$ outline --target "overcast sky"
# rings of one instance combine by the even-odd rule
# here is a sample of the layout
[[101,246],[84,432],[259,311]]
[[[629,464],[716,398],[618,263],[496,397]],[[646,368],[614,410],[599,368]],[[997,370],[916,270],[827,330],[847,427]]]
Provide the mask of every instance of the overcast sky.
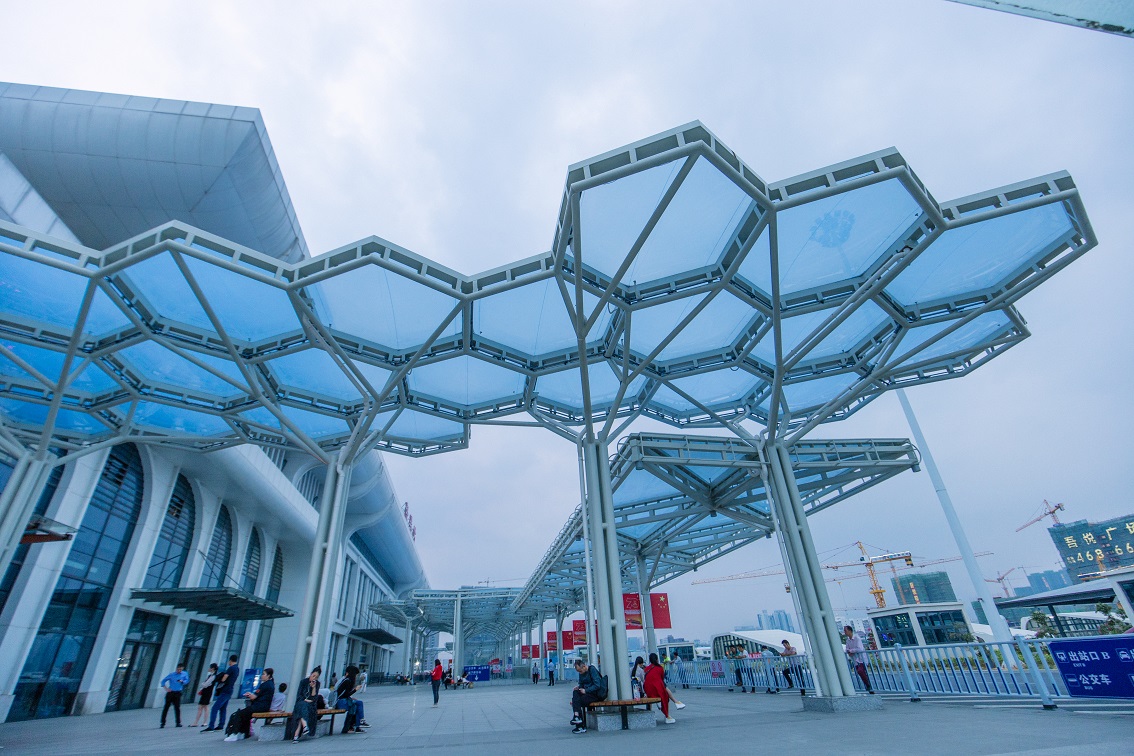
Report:
[[[980,561],[989,577],[1013,567],[1051,569],[1059,559],[1043,526],[1013,532],[1047,500],[1066,502],[1068,518],[1100,519],[1132,513],[1132,273],[1134,40],[935,0],[829,2],[417,3],[29,3],[4,0],[0,80],[260,107],[312,253],[320,253],[374,233],[469,274],[548,249],[568,164],[698,118],[766,179],[777,180],[894,145],[940,201],[1065,169],[1074,176],[1101,244],[1019,304],[1035,336],[968,377],[909,392],[975,549],[996,552]],[[474,427],[471,450],[420,460],[389,458],[396,486],[414,513],[420,551],[434,588],[477,583],[522,584],[579,499],[574,447],[544,431]],[[933,559],[957,554],[925,472],[906,474],[811,519],[818,550],[832,554],[856,540]],[[690,586],[690,580],[779,564],[778,548],[765,540],[669,585],[676,634],[705,637],[751,621],[758,609],[791,608],[780,578]],[[811,436],[908,436],[896,398],[886,395],[846,422],[822,427]],[[835,606],[867,607],[867,580],[829,586]],[[975,596],[961,567],[947,564],[962,598]]]

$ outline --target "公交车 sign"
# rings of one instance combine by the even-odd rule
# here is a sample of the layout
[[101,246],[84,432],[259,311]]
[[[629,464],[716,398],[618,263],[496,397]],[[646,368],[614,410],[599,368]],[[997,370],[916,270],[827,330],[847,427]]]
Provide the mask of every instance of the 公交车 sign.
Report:
[[1070,696],[1075,697],[1134,698],[1134,633],[1105,638],[1054,640],[1050,642],[1049,648]]

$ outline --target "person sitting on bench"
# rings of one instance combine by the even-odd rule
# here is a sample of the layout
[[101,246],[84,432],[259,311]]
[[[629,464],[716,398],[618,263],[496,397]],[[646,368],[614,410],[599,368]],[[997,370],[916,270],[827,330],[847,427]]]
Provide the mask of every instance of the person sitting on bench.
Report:
[[578,658],[574,663],[574,667],[579,676],[579,683],[572,691],[572,705],[574,716],[570,723],[574,726],[573,733],[578,734],[586,732],[586,716],[587,706],[593,702],[605,700],[607,696],[607,691],[597,668]]
[[270,667],[264,669],[261,678],[261,682],[254,692],[248,692],[243,694],[248,701],[246,707],[231,715],[226,730],[225,742],[233,742],[250,737],[252,714],[271,711],[272,700],[275,693],[275,684],[273,680],[274,670]]

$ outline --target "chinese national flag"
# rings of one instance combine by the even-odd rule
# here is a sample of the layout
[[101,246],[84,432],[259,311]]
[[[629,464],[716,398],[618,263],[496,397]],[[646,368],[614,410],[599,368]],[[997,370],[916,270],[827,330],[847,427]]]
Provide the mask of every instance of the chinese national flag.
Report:
[[562,632],[563,646],[563,650],[566,651],[573,650],[575,646],[574,641],[574,635],[573,631],[565,630]]
[[655,629],[672,629],[670,611],[670,607],[667,593],[651,593],[650,595],[652,616]]

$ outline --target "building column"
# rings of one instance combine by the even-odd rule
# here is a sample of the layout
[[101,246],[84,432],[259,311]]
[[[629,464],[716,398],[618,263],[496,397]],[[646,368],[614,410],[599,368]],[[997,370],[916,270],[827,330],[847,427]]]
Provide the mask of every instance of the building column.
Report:
[[[327,654],[330,636],[330,621],[335,597],[333,592],[335,575],[342,543],[342,533],[350,484],[351,462],[339,454],[327,467],[315,540],[312,550],[304,598],[299,617],[299,630],[292,670],[308,670],[320,663],[319,659]],[[288,695],[289,703],[294,702],[294,692]]]
[[781,444],[773,444],[766,447],[771,476],[775,490],[771,505],[776,509],[795,587],[800,593],[801,604],[805,607],[804,620],[822,692],[827,696],[851,696],[855,694],[853,684],[842,646],[839,640],[833,610],[795,480],[788,451]]
[[621,577],[611,481],[606,446],[598,441],[587,441],[583,443],[585,460],[587,494],[585,507],[588,515],[595,601],[599,622],[597,642],[607,662],[600,667],[604,674],[610,678],[610,698],[625,700],[632,696],[629,668],[624,662],[628,654],[627,648]]
[[555,632],[557,652],[556,674],[558,678],[562,679],[564,671],[564,660],[563,633],[562,628],[565,617],[565,613],[562,607],[557,607],[555,618]]
[[462,623],[461,596],[458,591],[454,605],[453,636],[454,636],[453,651],[453,663],[455,675],[460,675],[462,671],[463,658],[464,654],[463,643],[464,641]]
[[650,599],[649,575],[645,556],[639,553],[636,560],[636,570],[643,626],[646,644],[646,654],[648,659],[648,653],[657,651],[656,637],[652,612],[652,605]]
[[0,494],[0,576],[6,575],[9,566],[48,479],[52,469],[51,462],[37,459],[32,452],[27,452],[18,459],[8,483]]

